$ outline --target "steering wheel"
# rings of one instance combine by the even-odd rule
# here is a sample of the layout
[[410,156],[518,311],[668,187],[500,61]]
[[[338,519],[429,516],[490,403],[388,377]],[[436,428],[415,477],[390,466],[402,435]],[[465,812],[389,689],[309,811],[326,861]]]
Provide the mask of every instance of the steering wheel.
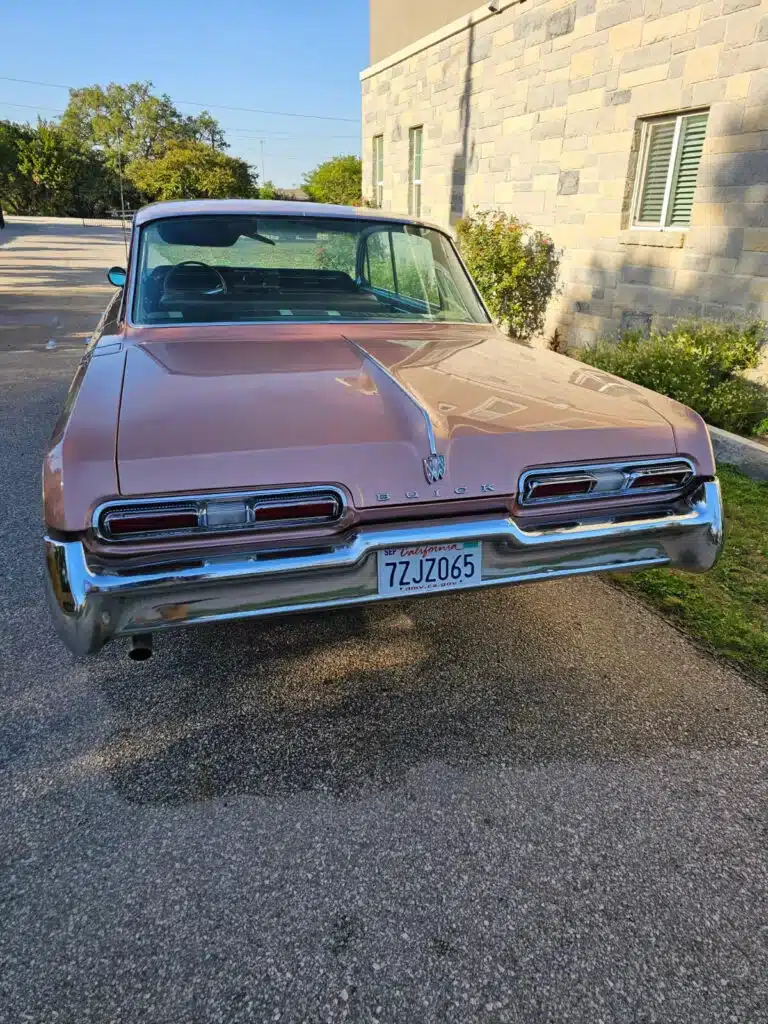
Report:
[[[167,295],[173,278],[183,271],[192,268],[196,271],[200,270],[202,275],[209,274],[209,280],[215,279],[216,283],[213,288],[198,288],[198,294],[209,296],[228,294],[226,282],[219,270],[201,261],[195,260],[187,260],[172,266],[165,276],[163,284],[163,298]],[[191,276],[195,276],[194,271]]]

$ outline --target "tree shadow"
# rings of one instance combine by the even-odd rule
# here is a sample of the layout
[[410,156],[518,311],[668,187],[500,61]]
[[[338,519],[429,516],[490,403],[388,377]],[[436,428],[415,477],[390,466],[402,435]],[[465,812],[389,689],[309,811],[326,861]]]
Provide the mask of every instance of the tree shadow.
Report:
[[44,347],[52,337],[59,344],[79,344],[95,327],[114,290],[106,282],[106,269],[112,264],[125,262],[122,232],[118,229],[82,227],[78,225],[40,224],[26,221],[9,225],[10,237],[0,251],[0,350],[7,351]]
[[[628,166],[621,233],[613,245],[591,252],[583,265],[570,266],[559,315],[568,328],[569,347],[573,349],[631,329],[666,328],[683,319],[710,319],[726,321],[768,318],[768,253],[749,250],[750,228],[768,229],[768,151],[705,152],[699,171],[692,224],[686,232],[678,232],[678,245],[672,245],[673,232],[666,233],[670,245],[662,245],[659,236],[652,240],[646,232],[630,230],[630,206],[639,135],[637,130]],[[720,117],[716,108],[712,111],[709,128],[721,139],[740,136],[744,130],[741,117]]]
[[473,91],[472,78],[472,67],[474,59],[475,35],[475,27],[472,21],[468,27],[467,53],[463,89],[459,104],[460,122],[460,146],[453,158],[451,174],[449,222],[453,227],[465,214],[467,174],[474,157],[474,144],[470,145],[471,108]]
[[[159,637],[154,659],[136,667],[114,650],[100,656],[99,685],[111,708],[115,727],[107,740],[87,757],[92,770],[106,773],[119,796],[132,803],[175,804],[246,795],[277,797],[321,790],[341,799],[371,788],[406,787],[409,772],[433,764],[470,770],[494,759],[523,767],[564,760],[646,757],[660,750],[718,745],[723,741],[722,718],[713,712],[729,680],[703,687],[701,673],[719,673],[669,628],[667,640],[678,656],[660,658],[647,629],[633,620],[633,604],[596,581],[582,580],[457,595],[373,608],[184,631]],[[552,610],[589,605],[594,613],[590,621],[552,621]]]
[[[0,248],[6,248],[21,238],[39,238],[45,240],[46,245],[64,248],[73,248],[72,238],[81,239],[84,244],[123,245],[124,233],[118,221],[114,227],[107,227],[83,224],[76,220],[71,223],[45,223],[32,220],[16,221],[12,217],[6,219],[6,227],[0,231]],[[11,246],[16,250],[37,248],[33,243],[29,246]],[[126,237],[130,237],[130,228],[126,228]]]

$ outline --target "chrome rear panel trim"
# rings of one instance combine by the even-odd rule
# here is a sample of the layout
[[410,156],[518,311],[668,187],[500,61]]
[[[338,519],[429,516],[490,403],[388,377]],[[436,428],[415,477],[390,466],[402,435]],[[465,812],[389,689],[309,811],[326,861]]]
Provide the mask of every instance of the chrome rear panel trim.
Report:
[[718,481],[705,482],[683,507],[653,517],[590,520],[559,528],[526,529],[513,519],[487,516],[449,522],[362,527],[331,540],[321,550],[255,553],[250,556],[212,556],[192,565],[124,569],[90,566],[82,542],[46,538],[47,590],[56,628],[65,643],[76,655],[95,652],[112,637],[186,625],[377,601],[376,553],[383,548],[473,540],[484,542],[481,587],[605,571],[613,571],[665,564],[692,572],[704,572],[714,565],[723,543],[722,505]]
[[[669,494],[682,493],[695,477],[695,468],[688,458],[676,457],[656,460],[629,460],[621,462],[534,468],[528,470],[521,475],[518,487],[518,500],[521,506],[528,507],[579,502],[616,497],[625,498],[632,495],[631,485],[638,477],[650,474],[656,469],[660,473],[669,473],[675,466],[688,471],[688,477],[682,484],[642,488],[642,494]],[[601,490],[598,485],[588,493],[563,497],[534,499],[535,483],[555,482],[570,477],[574,480],[606,472],[615,471],[622,473],[624,480],[623,486],[614,491]]]
[[[138,540],[161,540],[168,537],[213,535],[213,531],[207,531],[207,503],[220,503],[226,501],[283,505],[299,503],[304,499],[317,499],[325,496],[336,501],[337,511],[333,518],[293,519],[266,521],[263,525],[254,521],[250,514],[245,524],[217,529],[215,533],[222,533],[297,528],[310,525],[332,524],[342,519],[348,507],[346,496],[339,488],[331,485],[320,485],[291,489],[257,490],[159,496],[139,498],[115,498],[101,504],[94,510],[91,521],[92,528],[97,538],[111,544],[134,543]],[[111,536],[105,528],[109,517],[125,513],[181,511],[193,507],[199,511],[199,528],[178,530],[167,533],[130,534],[121,536]]]

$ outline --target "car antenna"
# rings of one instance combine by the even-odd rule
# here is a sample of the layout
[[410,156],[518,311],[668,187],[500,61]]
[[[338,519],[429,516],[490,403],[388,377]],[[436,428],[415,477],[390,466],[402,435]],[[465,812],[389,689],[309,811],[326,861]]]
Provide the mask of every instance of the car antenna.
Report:
[[126,261],[126,268],[128,261],[128,247],[126,231],[126,215],[124,199],[123,177],[122,166],[122,151],[121,153],[122,142],[119,130],[117,134],[118,148],[117,152],[118,158],[118,169],[120,196],[121,212],[121,223],[122,227]]

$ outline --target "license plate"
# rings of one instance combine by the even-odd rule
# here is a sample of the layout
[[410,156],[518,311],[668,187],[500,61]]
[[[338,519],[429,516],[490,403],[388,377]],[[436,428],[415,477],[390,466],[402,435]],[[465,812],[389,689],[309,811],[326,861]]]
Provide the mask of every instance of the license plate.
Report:
[[378,552],[378,591],[381,596],[414,595],[434,591],[441,591],[476,586],[481,582],[482,545],[480,541],[474,541],[384,549]]

